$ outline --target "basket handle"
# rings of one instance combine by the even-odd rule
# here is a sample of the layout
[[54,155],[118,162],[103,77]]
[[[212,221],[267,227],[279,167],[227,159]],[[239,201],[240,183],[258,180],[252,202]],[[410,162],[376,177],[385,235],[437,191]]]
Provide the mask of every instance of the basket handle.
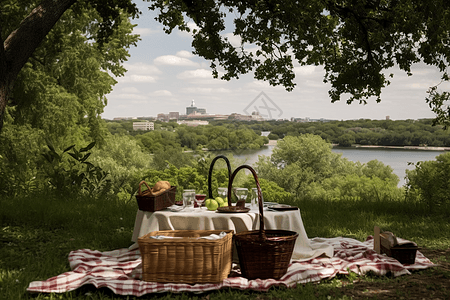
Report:
[[216,161],[217,160],[221,158],[225,160],[226,164],[227,164],[228,174],[229,181],[230,181],[231,171],[231,167],[230,163],[228,159],[225,155],[218,155],[212,160],[209,171],[208,182],[209,197],[210,199],[213,198],[212,189],[212,173],[214,165]]
[[138,193],[138,195],[142,195],[141,190],[141,185],[144,184],[145,184],[149,191],[151,191],[151,189],[147,183],[143,180],[143,182],[142,180],[139,184]]
[[263,205],[263,201],[261,189],[259,181],[256,172],[251,166],[247,165],[242,165],[235,169],[235,170],[232,174],[229,182],[228,189],[228,196],[229,206],[231,206],[231,195],[232,183],[238,171],[245,168],[251,171],[252,174],[255,180],[256,186],[257,186],[258,202],[259,209],[260,227],[260,237],[263,237],[265,240],[264,226]]

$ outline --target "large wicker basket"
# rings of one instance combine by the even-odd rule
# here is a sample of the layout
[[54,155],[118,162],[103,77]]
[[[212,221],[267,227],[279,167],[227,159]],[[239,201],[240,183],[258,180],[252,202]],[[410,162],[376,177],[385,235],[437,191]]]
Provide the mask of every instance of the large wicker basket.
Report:
[[[232,230],[169,230],[165,231],[155,231],[137,239],[142,258],[142,280],[151,282],[196,283],[218,283],[227,278],[231,270],[232,260]],[[226,232],[226,236],[216,240],[198,239],[198,237],[214,234],[219,234],[223,231]],[[154,239],[149,236],[161,235],[175,237],[179,237],[172,239]]]
[[229,182],[228,191],[228,196],[230,199],[233,180],[239,170],[246,168],[250,170],[254,176],[258,191],[259,216],[260,222],[260,227],[259,231],[248,231],[237,233],[234,236],[236,246],[242,275],[249,279],[266,279],[271,278],[276,279],[280,279],[287,271],[298,234],[297,232],[285,230],[264,230],[263,203],[261,189],[255,170],[251,167],[247,165],[242,165],[234,171]]
[[[144,211],[148,211],[153,212],[157,211],[162,210],[170,206],[175,204],[176,186],[173,186],[169,189],[160,194],[155,196],[150,194],[150,188],[145,181],[141,181],[139,185],[138,193],[136,196],[137,201],[139,210]],[[148,189],[143,191],[141,187],[144,184]]]

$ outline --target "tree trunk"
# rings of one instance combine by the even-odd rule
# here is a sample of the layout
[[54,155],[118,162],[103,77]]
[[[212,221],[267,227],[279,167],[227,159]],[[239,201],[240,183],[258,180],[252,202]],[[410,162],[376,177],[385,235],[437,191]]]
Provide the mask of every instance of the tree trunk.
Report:
[[22,68],[32,54],[62,15],[73,4],[78,0],[44,0],[22,21],[18,28],[11,33],[2,44],[0,48],[0,133],[2,129],[5,111],[15,79]]

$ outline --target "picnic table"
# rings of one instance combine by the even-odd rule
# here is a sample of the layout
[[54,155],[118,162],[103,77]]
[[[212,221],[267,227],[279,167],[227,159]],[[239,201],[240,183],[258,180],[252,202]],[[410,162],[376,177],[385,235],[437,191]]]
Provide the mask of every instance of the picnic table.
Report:
[[[244,231],[255,230],[259,230],[259,217],[257,209],[252,209],[248,212],[244,213],[222,213],[215,211],[210,211],[205,208],[201,208],[187,209],[179,211],[174,206],[160,211],[152,212],[138,210],[136,216],[132,240],[134,243],[130,248],[130,250],[138,247],[137,242],[138,237],[142,236],[150,232],[164,230],[233,230],[237,233]],[[277,211],[264,207],[264,219],[265,229],[274,229],[296,231],[299,235],[295,244],[292,259],[297,261],[308,260],[323,255],[333,257],[333,246],[326,244],[310,243],[304,227],[299,209],[293,210]]]

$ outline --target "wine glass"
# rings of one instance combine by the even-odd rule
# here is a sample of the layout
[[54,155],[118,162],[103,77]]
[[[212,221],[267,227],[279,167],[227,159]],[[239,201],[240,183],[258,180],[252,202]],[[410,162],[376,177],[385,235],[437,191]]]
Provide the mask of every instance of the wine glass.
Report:
[[199,209],[199,212],[201,212],[201,208],[206,198],[206,194],[196,194],[195,197],[195,201]]
[[235,194],[237,198],[237,201],[236,206],[238,206],[245,207],[245,203],[248,193],[248,189],[246,188],[236,188],[235,190]]
[[226,201],[225,199],[227,198],[228,188],[224,187],[219,187],[218,189],[218,193],[219,197],[223,198],[224,201]]
[[184,209],[188,208],[189,210],[194,208],[195,192],[195,190],[193,189],[185,189],[183,192],[183,207]]
[[258,207],[258,189],[256,188],[252,188],[251,197],[251,209],[257,209]]

